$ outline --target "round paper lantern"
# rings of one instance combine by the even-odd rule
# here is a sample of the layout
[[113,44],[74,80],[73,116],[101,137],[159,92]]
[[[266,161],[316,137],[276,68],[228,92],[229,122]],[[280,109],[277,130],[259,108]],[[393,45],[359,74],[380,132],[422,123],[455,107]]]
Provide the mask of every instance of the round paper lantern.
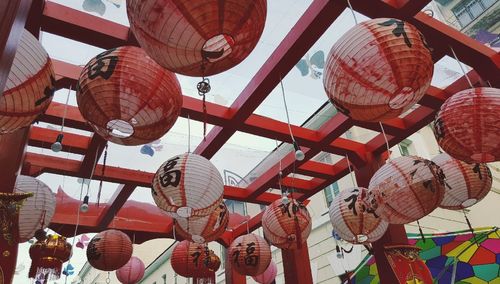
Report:
[[417,220],[427,215],[437,208],[443,198],[444,192],[444,175],[442,171],[434,162],[415,156],[404,156],[390,160],[375,173],[371,179],[369,184],[368,201],[369,205],[375,210],[375,213],[390,223],[397,224],[406,224]]
[[175,156],[164,163],[157,171],[153,179],[152,194],[157,206],[166,211],[167,214],[175,218],[201,217],[209,215],[219,206],[222,201],[224,188],[222,177],[216,167],[208,160],[202,156],[190,153],[186,153]]
[[334,231],[345,241],[355,244],[362,244],[374,242],[383,236],[388,227],[389,223],[378,216],[371,207],[366,204],[364,199],[367,195],[367,189],[360,187],[357,187],[343,190],[335,197],[330,206],[329,211],[330,218]]
[[19,242],[25,242],[32,238],[38,230],[47,228],[51,221],[55,211],[56,203],[56,199],[54,194],[46,184],[32,177],[23,175],[18,175],[16,181],[15,188],[15,192],[20,193],[26,193],[30,192],[34,195],[26,199],[19,211]]
[[223,201],[210,215],[202,217],[179,218],[175,220],[175,232],[183,238],[196,243],[206,243],[217,240],[226,230],[229,220],[229,213]]
[[191,1],[187,0],[127,0],[127,12],[131,29],[140,44],[152,58],[162,66],[174,72],[190,76],[208,76],[222,72],[233,67],[245,59],[256,45],[263,31],[266,17],[267,4],[266,0],[226,0],[221,2],[206,0]]
[[275,263],[271,259],[271,261],[265,272],[261,274],[256,276],[252,276],[252,277],[257,283],[264,284],[269,284],[273,283],[277,275],[277,267]]
[[52,99],[55,89],[55,77],[54,72],[50,58],[38,40],[32,35],[28,31],[24,30],[21,37],[2,95],[0,97],[0,134],[9,133],[24,127],[28,126],[42,113],[47,109]]
[[457,159],[470,163],[484,163],[500,161],[500,124],[498,118],[500,111],[500,89],[496,88],[481,87],[477,88],[464,90],[457,93],[445,101],[437,115],[434,124],[434,133],[440,147],[451,156]]
[[300,248],[302,244],[306,241],[311,231],[312,222],[308,210],[303,204],[298,202],[294,199],[290,199],[288,203],[283,203],[281,199],[277,199],[272,204],[267,207],[262,216],[262,226],[265,237],[275,246],[284,249],[293,249]]
[[84,68],[80,76],[77,91],[77,103],[82,116],[86,119],[94,130],[106,140],[123,145],[138,145],[152,142],[162,137],[174,124],[179,115],[182,104],[182,99],[180,85],[175,75],[159,66],[140,48],[129,46],[125,46],[106,51],[93,58]]
[[59,279],[62,271],[63,263],[69,260],[72,252],[72,248],[71,244],[67,242],[65,237],[57,235],[49,235],[30,245],[29,254],[32,261],[28,275],[31,278],[35,278],[40,274],[46,275],[47,280],[54,280]]
[[399,116],[410,108],[422,98],[429,86],[433,75],[433,63],[431,54],[422,35],[413,25],[397,19],[377,18],[357,24],[341,37],[333,46],[326,61],[324,77],[324,85],[327,95],[338,110],[356,120],[365,121],[379,121]]
[[477,163],[475,164],[469,164],[453,158],[446,153],[442,153],[433,158],[432,161],[438,165],[443,171],[445,178],[444,197],[439,206],[443,208],[454,210],[460,210],[472,206],[484,198],[489,192],[492,187],[492,176],[490,170],[486,164]]
[[265,272],[266,269],[269,265],[271,260],[271,252],[270,247],[263,237],[253,234],[248,234],[237,237],[228,248],[228,257],[230,257],[232,264],[232,268],[242,275],[255,276],[259,275]]
[[193,277],[203,278],[204,277],[210,277],[211,274],[219,269],[220,265],[220,259],[215,255],[213,251],[208,249],[205,245],[197,244],[186,240],[178,243],[174,248],[171,258],[171,264],[174,271],[178,274],[186,278]]
[[102,271],[111,271],[119,269],[127,263],[131,258],[133,247],[130,238],[124,233],[117,230],[111,229],[98,233],[100,234],[95,235],[89,243],[86,252],[88,261],[91,266]]
[[119,281],[124,284],[135,284],[139,282],[143,278],[145,271],[145,266],[143,262],[139,258],[132,256],[128,262],[124,266],[120,268],[116,271],[116,276]]

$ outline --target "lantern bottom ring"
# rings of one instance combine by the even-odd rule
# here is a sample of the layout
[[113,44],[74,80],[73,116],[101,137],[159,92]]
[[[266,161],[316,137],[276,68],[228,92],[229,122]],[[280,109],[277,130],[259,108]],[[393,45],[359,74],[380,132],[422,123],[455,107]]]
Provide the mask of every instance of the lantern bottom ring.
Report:
[[232,52],[232,48],[235,43],[234,38],[230,35],[222,33],[223,34],[218,34],[212,37],[206,41],[202,48],[202,53],[205,58],[210,62],[214,62],[219,61],[228,56]]
[[368,236],[363,234],[359,234],[355,236],[355,241],[359,243],[363,243],[367,241],[368,240]]
[[[115,120],[110,120],[106,125],[106,129],[109,135],[119,138],[127,138],[133,135],[134,131],[134,128],[132,124],[126,121],[119,119],[113,119]],[[137,122],[134,118],[130,121],[133,123],[137,123]]]
[[478,200],[474,198],[470,198],[472,199],[469,199],[465,201],[461,204],[463,208],[469,207],[477,203]]
[[188,218],[192,216],[192,210],[194,210],[190,207],[179,207],[176,211],[177,215],[180,217],[184,218]]
[[205,243],[205,241],[204,237],[203,237],[199,235],[192,235],[191,237],[194,242],[197,243]]
[[484,163],[494,162],[496,157],[489,153],[476,153],[471,155],[471,159],[475,161],[480,161]]

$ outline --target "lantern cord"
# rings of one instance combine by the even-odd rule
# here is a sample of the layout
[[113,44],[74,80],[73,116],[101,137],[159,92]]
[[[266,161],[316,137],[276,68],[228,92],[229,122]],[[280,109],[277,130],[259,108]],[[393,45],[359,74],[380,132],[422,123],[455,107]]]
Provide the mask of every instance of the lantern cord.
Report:
[[247,220],[245,221],[246,225],[247,233],[248,235],[250,233],[249,228],[249,223],[248,225],[249,220]]
[[356,24],[358,24],[358,21],[353,8],[349,0],[347,0],[347,3],[353,16],[355,23]]
[[204,93],[202,100],[203,106],[203,133],[204,141],[206,141],[206,137],[207,121],[207,116],[206,101],[206,97]]
[[173,235],[174,241],[177,241],[176,236],[176,221],[177,220],[173,219],[174,220],[173,229]]
[[415,221],[417,222],[418,227],[421,238],[424,243],[426,242],[425,235],[424,237],[423,231],[420,225],[419,220]]
[[191,139],[190,122],[190,117],[188,113],[187,117],[187,121],[188,137],[188,153],[191,153]]
[[61,128],[60,132],[62,133],[63,131],[64,126],[65,122],[65,120],[67,113],[67,109],[69,101],[69,99],[72,88],[71,87],[73,86],[69,85],[71,86],[69,87],[65,105],[62,119]]
[[[108,143],[106,142],[105,146],[105,150],[104,154],[103,163],[102,171],[101,173],[103,177],[104,177],[106,166],[107,157],[108,149]],[[97,198],[97,205],[99,208],[100,204],[100,200],[102,188],[103,182],[103,180],[101,179],[99,184],[99,188]]]
[[489,80],[486,81],[489,87],[493,87],[492,86]]
[[466,73],[464,68],[463,68],[462,64],[459,60],[452,46],[450,46],[450,48],[454,57],[456,60],[463,74],[467,80],[471,88],[475,88],[474,87],[470,79]]
[[468,219],[465,209],[462,210],[467,224],[470,231],[473,237],[474,243],[478,243],[477,242],[474,230],[469,219]]
[[290,135],[293,143],[296,144],[296,143],[291,127],[289,115],[287,104],[285,96],[284,86],[283,85],[283,81],[280,76],[280,83],[282,94],[283,102],[284,104],[287,121],[287,123]]
[[[80,216],[80,208],[81,207],[77,206],[77,215],[74,233],[73,236],[71,247],[73,248],[75,243],[77,232],[79,226]],[[82,200],[84,183],[82,179],[82,183],[81,185],[79,201],[81,201]],[[71,254],[68,260],[68,264],[71,264],[71,259],[73,255],[74,254]],[[65,282],[63,283],[67,284],[68,275],[65,275]]]
[[96,151],[94,162],[91,173],[89,177],[90,182],[87,185],[87,189],[86,194],[88,197],[90,187],[90,183],[93,177],[94,173],[98,160],[99,155],[99,151]]
[[353,186],[356,186],[355,180],[353,174],[349,158],[347,154],[345,155],[347,162],[349,171]]
[[[281,193],[283,194],[282,183],[281,185],[282,179],[282,174],[283,176],[282,169],[282,161],[280,157],[279,161],[279,165],[278,182],[279,188]],[[278,151],[278,144],[277,139],[275,139],[276,147],[276,154]]]
[[207,58],[203,57],[201,65],[202,77],[202,81],[200,81],[197,85],[198,95],[202,96],[203,112],[203,124],[204,122],[203,131],[204,141],[206,141],[206,128],[207,120],[206,99],[206,94],[211,91],[210,81],[209,79],[205,77],[205,73]]
[[387,137],[385,130],[383,126],[382,122],[379,122],[379,124],[381,128],[382,134],[383,134],[386,146],[389,158],[390,161],[390,148]]

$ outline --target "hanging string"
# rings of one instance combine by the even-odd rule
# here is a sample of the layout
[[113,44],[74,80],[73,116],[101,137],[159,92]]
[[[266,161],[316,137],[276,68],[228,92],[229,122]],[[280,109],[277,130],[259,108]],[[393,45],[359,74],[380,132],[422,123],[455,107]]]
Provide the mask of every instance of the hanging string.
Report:
[[176,221],[174,218],[173,225],[173,235],[174,241],[177,241],[176,236]]
[[249,223],[248,225],[249,220],[248,219],[245,221],[246,223],[247,234],[249,234],[250,233],[249,228]]
[[96,168],[98,160],[99,155],[99,151],[96,151],[95,157],[91,173],[89,177],[89,184],[88,182],[87,187],[86,196],[90,196],[89,195],[90,184],[94,174],[94,172]]
[[471,88],[475,88],[474,87],[470,79],[465,71],[454,50],[453,47],[450,46],[450,48],[454,57],[458,64],[463,74],[467,80]]
[[390,160],[390,153],[391,155],[389,143],[386,135],[385,130],[383,126],[382,122],[379,122],[379,124],[381,128],[381,129],[385,142],[388,154],[388,160]]
[[474,230],[469,219],[468,219],[465,209],[462,210],[464,216],[469,229],[473,237],[474,243],[478,243],[477,242]]
[[349,171],[351,179],[353,186],[356,186],[355,180],[352,170],[349,158],[347,154],[345,155],[347,162]]
[[[80,206],[77,206],[77,212],[75,228],[72,241],[71,247],[73,248],[75,243],[76,238],[79,225],[80,217]],[[83,194],[84,187],[84,183],[82,180],[80,191],[79,201],[81,202]],[[73,254],[71,254],[69,259],[68,260],[68,265],[71,264],[71,261]],[[68,276],[69,275],[65,275],[65,282],[63,283],[67,284]]]
[[[279,166],[278,181],[279,189],[282,194],[283,194],[282,183],[281,185],[282,179],[282,174],[283,176],[282,169],[282,160],[283,159],[279,158]],[[276,149],[276,153],[278,153],[278,144],[277,139],[275,139]]]
[[67,96],[66,101],[64,108],[63,117],[62,116],[61,131],[60,129],[61,134],[63,133],[64,123],[65,125],[65,120],[67,113],[67,106],[68,108],[70,94],[72,90],[72,86],[70,85]]
[[202,81],[200,81],[197,85],[198,94],[203,97],[202,98],[203,122],[203,131],[204,141],[206,141],[207,118],[206,99],[206,94],[211,91],[210,81],[209,79],[205,77],[205,64],[207,60],[207,58],[203,57],[201,66],[202,76]]
[[419,231],[421,238],[424,243],[426,242],[425,235],[424,237],[423,231],[419,222],[419,220],[417,220],[417,223]]
[[286,115],[289,132],[293,143],[295,144],[296,142],[292,131],[290,122],[289,113],[285,96],[285,93],[282,79],[280,78],[280,83],[282,94],[283,101]]
[[358,24],[358,21],[353,8],[349,0],[347,0],[347,3],[349,7],[355,22],[355,24]]
[[[108,143],[106,141],[105,147],[105,149],[103,163],[101,174],[103,178],[105,175],[106,163],[107,159],[108,147]],[[99,187],[97,199],[97,205],[99,208],[100,203],[101,191],[102,191],[103,179],[101,178],[99,185]]]
[[190,117],[188,113],[187,117],[187,121],[188,135],[188,153],[191,153],[191,139],[190,122]]
[[489,80],[486,81],[486,82],[491,89],[492,86]]

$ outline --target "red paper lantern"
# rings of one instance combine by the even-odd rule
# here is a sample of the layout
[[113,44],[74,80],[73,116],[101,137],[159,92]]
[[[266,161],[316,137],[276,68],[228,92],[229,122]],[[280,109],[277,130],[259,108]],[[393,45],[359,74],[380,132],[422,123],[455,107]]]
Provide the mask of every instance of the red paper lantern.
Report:
[[371,179],[369,184],[368,203],[375,211],[375,213],[390,223],[397,224],[406,224],[417,220],[427,215],[437,208],[443,198],[444,192],[444,175],[441,169],[433,162],[416,156],[404,156],[390,160],[375,173]]
[[326,61],[324,77],[324,85],[327,95],[338,110],[356,120],[365,121],[379,121],[399,116],[420,100],[430,85],[433,73],[433,63],[431,54],[421,33],[412,25],[401,20],[385,18],[377,18],[360,23],[351,29],[338,40],[332,48]]
[[232,268],[242,275],[254,276],[262,274],[270,264],[271,260],[271,252],[270,247],[263,237],[253,234],[248,234],[237,237],[228,248],[228,255],[231,259],[232,264]]
[[185,153],[173,157],[163,164],[156,173],[153,179],[152,192],[154,200],[158,207],[166,211],[168,215],[177,218],[200,217],[209,215],[219,206],[222,201],[224,188],[222,177],[216,167],[208,160],[202,156],[190,153]]
[[97,269],[105,271],[111,271],[119,269],[129,261],[131,257],[133,248],[132,243],[129,237],[121,231],[111,229],[98,233],[100,234],[95,235],[89,243],[86,252],[88,261],[91,266]]
[[500,89],[496,88],[481,87],[460,91],[445,101],[437,115],[434,124],[435,136],[441,148],[452,157],[468,163],[486,163],[500,160],[500,124],[498,118],[500,111]]
[[311,231],[312,222],[307,208],[301,203],[294,199],[291,199],[288,203],[284,203],[280,198],[266,208],[262,216],[262,226],[265,236],[273,245],[282,249],[293,249],[300,248],[302,244],[306,241]]
[[71,244],[67,242],[65,237],[57,235],[48,235],[34,243],[29,250],[30,257],[32,261],[29,273],[29,278],[35,278],[42,272],[47,280],[55,280],[60,278],[63,263],[69,260],[72,250]]
[[188,277],[206,278],[211,277],[213,273],[219,269],[221,263],[219,258],[214,253],[214,252],[204,245],[193,243],[186,240],[177,244],[172,252],[171,263],[173,270],[178,274],[184,277],[190,278]]
[[183,238],[196,243],[206,243],[217,240],[226,230],[229,220],[229,213],[223,201],[210,215],[202,217],[179,218],[175,220],[175,232]]
[[266,17],[267,4],[266,0],[226,0],[221,2],[205,0],[192,1],[184,0],[127,0],[127,12],[131,28],[139,43],[154,60],[164,67],[174,72],[190,76],[206,76],[216,74],[234,67],[246,58],[256,45],[263,31]]
[[125,265],[116,271],[116,276],[119,281],[124,284],[135,284],[139,282],[143,278],[145,271],[145,266],[143,262],[138,258],[133,256]]
[[330,218],[334,231],[345,241],[355,244],[362,244],[374,242],[383,236],[388,227],[389,223],[379,217],[371,207],[365,203],[364,199],[367,195],[367,189],[360,187],[357,187],[343,190],[335,197],[330,206],[329,211]]
[[271,259],[271,261],[265,272],[261,274],[256,276],[252,276],[252,277],[257,283],[264,284],[271,284],[274,282],[277,275],[277,267],[275,263]]
[[469,164],[453,158],[446,153],[442,153],[432,159],[443,171],[445,178],[444,197],[439,206],[443,208],[454,210],[460,210],[472,206],[484,198],[490,191],[492,187],[492,176],[490,170],[487,165],[478,163],[474,164]]
[[182,104],[182,99],[180,85],[175,75],[159,66],[140,48],[129,46],[125,46],[106,51],[98,55],[87,64],[80,75],[77,91],[77,102],[81,113],[95,131],[105,139],[118,144],[129,145],[137,145],[149,143],[160,138],[173,126],[179,115]]
[[24,30],[21,37],[3,92],[0,96],[0,134],[10,133],[21,128],[29,126],[37,117],[47,109],[52,99],[55,89],[55,77],[51,61],[48,55],[38,40],[32,35],[28,31]]

